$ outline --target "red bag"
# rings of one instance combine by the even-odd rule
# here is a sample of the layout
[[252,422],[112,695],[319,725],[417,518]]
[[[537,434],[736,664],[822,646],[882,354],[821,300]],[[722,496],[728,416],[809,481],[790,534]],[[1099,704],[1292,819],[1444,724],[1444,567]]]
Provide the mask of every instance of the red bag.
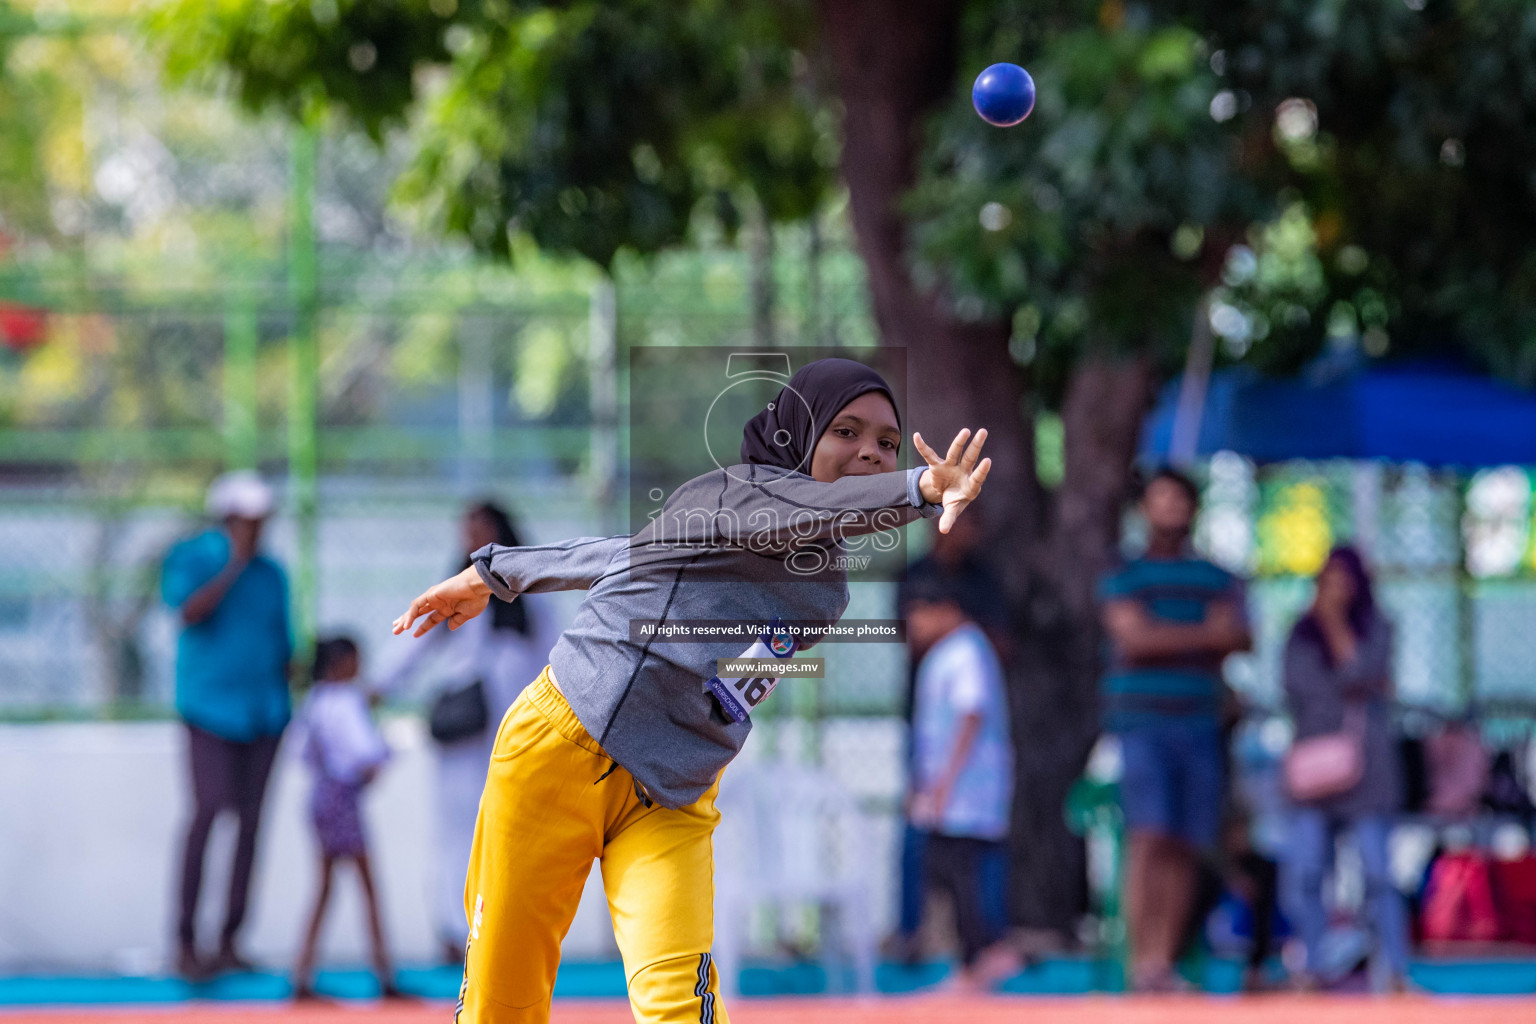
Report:
[[1503,934],[1512,941],[1528,944],[1536,944],[1536,856],[1528,854],[1516,860],[1494,861],[1492,865],[1492,880],[1503,922]]
[[1468,851],[1442,854],[1434,863],[1424,898],[1421,919],[1422,933],[1425,941],[1495,941],[1501,936],[1500,921],[1493,897],[1489,862],[1481,853]]

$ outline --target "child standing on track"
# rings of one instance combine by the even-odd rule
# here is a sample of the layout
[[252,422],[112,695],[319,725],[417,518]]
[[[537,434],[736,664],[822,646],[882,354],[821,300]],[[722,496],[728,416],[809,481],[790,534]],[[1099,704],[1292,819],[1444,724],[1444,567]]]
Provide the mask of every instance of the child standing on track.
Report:
[[357,868],[367,908],[376,970],[384,997],[396,995],[361,819],[360,801],[363,789],[372,782],[388,756],[388,749],[372,719],[366,694],[356,683],[359,669],[358,647],[350,638],[336,637],[317,643],[314,668],[315,683],[301,714],[305,734],[303,756],[315,773],[310,816],[321,850],[320,887],[292,982],[296,999],[315,998],[312,983],[318,944],[337,862],[352,860]]
[[963,608],[956,593],[935,579],[908,588],[906,616],[909,641],[926,651],[918,668],[912,731],[914,785],[909,814],[914,824],[928,833],[925,855],[928,887],[947,892],[953,904],[961,952],[960,988],[980,990],[1020,965],[1002,940],[1000,907],[987,906],[988,899],[1002,899],[1003,892],[989,892],[987,874],[1005,864],[1014,771],[1003,670],[988,636]]
[[[713,679],[716,659],[743,656],[742,642],[687,642],[643,627],[685,620],[834,624],[849,601],[841,540],[937,515],[943,532],[978,494],[991,464],[978,458],[986,433],[960,432],[943,458],[912,436],[928,466],[895,473],[902,433],[890,386],[868,366],[842,358],[808,363],[745,428],[740,463],[705,474],[679,487],[656,518],[633,537],[583,538],[542,546],[480,549],[471,568],[421,595],[394,624],[397,634],[417,624],[417,637],[443,622],[454,628],[483,611],[489,598],[566,589],[589,591],[573,622],[551,651],[550,664],[522,694],[501,723],[484,792],[465,891],[470,936],[457,1022],[547,1022],[561,941],[571,922],[593,859],[598,857],[637,1022],[727,1022],[710,953],[713,931],[713,836],[719,775],[751,731],[750,714],[777,680]],[[789,656],[795,645],[765,630],[747,657]]]

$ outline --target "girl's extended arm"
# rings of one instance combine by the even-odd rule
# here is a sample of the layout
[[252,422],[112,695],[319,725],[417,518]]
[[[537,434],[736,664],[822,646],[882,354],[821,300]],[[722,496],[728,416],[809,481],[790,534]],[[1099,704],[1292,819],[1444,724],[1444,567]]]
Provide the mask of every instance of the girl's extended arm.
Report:
[[[836,517],[851,509],[908,507],[932,515],[929,505],[943,504],[939,530],[947,533],[956,516],[978,495],[991,466],[991,459],[978,459],[987,432],[964,429],[955,437],[945,457],[941,458],[914,432],[914,445],[928,464],[927,470],[909,472],[904,479],[893,474],[843,479],[830,483],[796,481],[796,495],[756,490],[762,509],[753,509],[751,497],[741,499],[747,507],[734,509],[753,533],[752,512],[784,509],[805,513],[802,517],[811,534],[790,530],[797,541],[834,534]],[[630,537],[584,538],[529,548],[503,548],[492,545],[474,553],[471,567],[420,595],[392,625],[396,635],[415,625],[414,636],[420,637],[442,622],[454,629],[484,611],[493,592],[507,601],[521,593],[588,588],[632,542]],[[845,532],[870,532],[902,525],[895,520]],[[878,505],[854,504],[868,500]]]
[[471,554],[472,565],[496,597],[510,601],[518,594],[588,589],[629,546],[631,539],[627,534],[605,538],[583,537],[545,545],[510,547],[491,544]]
[[473,553],[470,567],[421,594],[393,624],[393,632],[398,636],[422,618],[413,635],[419,637],[444,621],[452,630],[484,611],[492,594],[509,601],[520,594],[589,588],[630,542],[628,535],[605,538],[577,538],[553,544],[524,547],[489,545]]

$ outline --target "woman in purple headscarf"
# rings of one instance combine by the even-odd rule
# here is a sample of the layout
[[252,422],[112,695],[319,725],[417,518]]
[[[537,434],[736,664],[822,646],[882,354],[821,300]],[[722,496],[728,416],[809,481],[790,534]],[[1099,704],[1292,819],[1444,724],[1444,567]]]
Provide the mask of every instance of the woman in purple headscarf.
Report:
[[1357,550],[1347,546],[1334,549],[1318,574],[1313,604],[1295,626],[1285,650],[1282,681],[1298,744],[1328,736],[1343,736],[1359,748],[1358,779],[1327,794],[1297,799],[1280,880],[1285,909],[1306,949],[1306,965],[1298,983],[1304,988],[1330,981],[1322,943],[1330,918],[1323,896],[1338,834],[1352,832],[1365,875],[1365,914],[1374,929],[1383,985],[1400,990],[1406,983],[1409,931],[1405,901],[1390,879],[1388,845],[1393,819],[1401,804],[1398,762],[1390,720],[1392,692],[1392,627],[1376,608],[1371,580]]

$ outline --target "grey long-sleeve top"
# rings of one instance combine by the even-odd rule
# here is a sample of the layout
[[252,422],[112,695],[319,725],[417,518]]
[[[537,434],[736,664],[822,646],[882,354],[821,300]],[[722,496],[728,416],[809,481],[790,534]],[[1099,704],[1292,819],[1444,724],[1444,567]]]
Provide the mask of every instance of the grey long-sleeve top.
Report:
[[1364,775],[1353,789],[1310,805],[1342,818],[1397,811],[1401,805],[1401,780],[1390,715],[1393,632],[1389,622],[1377,614],[1357,643],[1354,659],[1342,665],[1329,665],[1321,637],[1293,632],[1284,652],[1283,680],[1286,699],[1295,727],[1297,741],[1337,731],[1344,727],[1346,705],[1353,703],[1364,706]]
[[761,465],[736,465],[700,476],[680,486],[646,527],[632,537],[580,538],[549,545],[512,548],[490,545],[472,555],[476,567],[497,596],[586,588],[589,593],[549,656],[554,676],[583,727],[664,807],[677,808],[698,800],[741,747],[751,727],[750,720],[734,724],[721,713],[703,684],[714,672],[716,658],[741,656],[747,645],[740,640],[693,642],[631,637],[631,621],[786,619],[830,625],[839,619],[849,603],[846,568],[837,560],[846,539],[874,533],[941,514],[942,506],[923,501],[918,484],[923,468],[822,482],[802,473]]

